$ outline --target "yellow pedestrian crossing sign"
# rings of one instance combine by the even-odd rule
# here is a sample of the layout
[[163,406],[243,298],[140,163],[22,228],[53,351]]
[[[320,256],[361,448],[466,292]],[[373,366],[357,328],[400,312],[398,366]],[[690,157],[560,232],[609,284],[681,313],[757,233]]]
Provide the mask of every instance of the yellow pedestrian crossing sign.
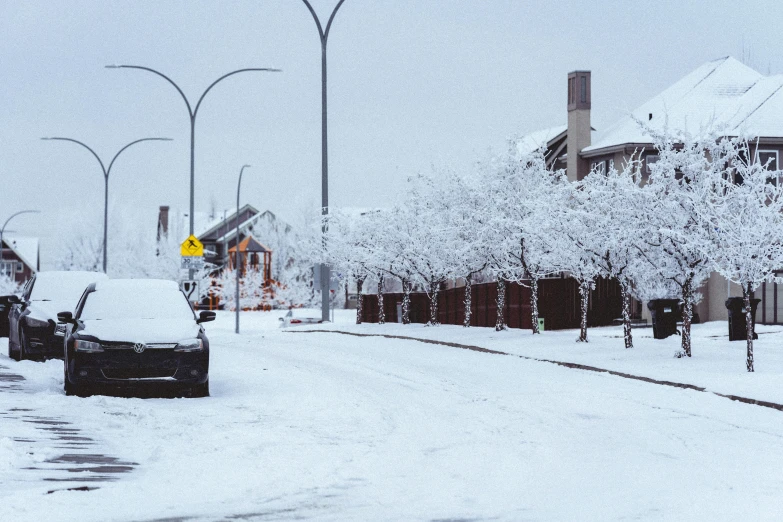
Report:
[[182,243],[181,248],[181,255],[184,257],[203,257],[204,253],[204,248],[202,243],[193,235],[191,235]]

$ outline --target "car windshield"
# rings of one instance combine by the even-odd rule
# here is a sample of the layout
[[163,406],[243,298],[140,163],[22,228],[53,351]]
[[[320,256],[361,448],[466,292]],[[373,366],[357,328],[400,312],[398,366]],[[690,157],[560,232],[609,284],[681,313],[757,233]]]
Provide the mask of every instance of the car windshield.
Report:
[[70,273],[66,272],[46,273],[41,272],[37,275],[33,285],[30,297],[30,301],[53,301],[67,303],[74,307],[87,287],[105,275],[97,273],[74,272]]
[[98,288],[87,296],[80,314],[79,318],[86,321],[95,320],[158,319],[175,320],[195,320],[195,317],[186,298],[178,289],[143,287],[138,288],[128,287],[121,288]]

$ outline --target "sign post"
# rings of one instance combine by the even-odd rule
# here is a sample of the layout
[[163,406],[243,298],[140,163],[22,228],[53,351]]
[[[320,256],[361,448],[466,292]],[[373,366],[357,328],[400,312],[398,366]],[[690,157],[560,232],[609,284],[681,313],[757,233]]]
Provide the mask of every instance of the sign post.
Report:
[[[203,269],[205,264],[204,259],[204,246],[194,235],[190,235],[181,245],[181,268],[193,271]],[[189,301],[194,302],[193,300],[198,301],[199,295],[197,281],[183,281],[182,285]]]

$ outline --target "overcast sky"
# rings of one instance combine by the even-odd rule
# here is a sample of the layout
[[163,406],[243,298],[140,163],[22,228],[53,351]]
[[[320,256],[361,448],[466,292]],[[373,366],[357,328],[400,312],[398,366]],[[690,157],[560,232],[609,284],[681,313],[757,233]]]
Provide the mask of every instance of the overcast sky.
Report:
[[[200,111],[196,131],[196,211],[234,207],[238,172],[245,162],[254,165],[243,183],[243,200],[295,222],[303,206],[320,204],[320,46],[314,21],[300,0],[205,1],[0,0],[0,222],[13,212],[27,208],[41,209],[40,216],[19,216],[8,228],[41,238],[43,263],[49,263],[65,217],[99,221],[103,203],[103,181],[98,165],[88,152],[72,144],[40,141],[39,137],[60,135],[85,141],[107,160],[126,143],[142,137],[171,137],[173,143],[140,143],[117,160],[110,182],[111,204],[154,210],[161,204],[187,209],[189,185],[189,126],[186,108],[173,87],[158,77],[141,71],[104,69],[103,65],[123,63],[149,66],[168,74],[194,100],[214,79],[231,70],[246,67],[277,67],[282,73],[248,73],[229,78],[208,94]],[[329,41],[330,204],[383,207],[402,191],[407,176],[442,166],[462,167],[502,147],[509,136],[566,123],[566,74],[573,69],[592,69],[592,125],[599,131],[706,61],[731,54],[764,73],[783,73],[783,33],[779,31],[780,1],[636,1],[411,0],[346,0],[335,19]],[[324,22],[337,0],[312,0]]]

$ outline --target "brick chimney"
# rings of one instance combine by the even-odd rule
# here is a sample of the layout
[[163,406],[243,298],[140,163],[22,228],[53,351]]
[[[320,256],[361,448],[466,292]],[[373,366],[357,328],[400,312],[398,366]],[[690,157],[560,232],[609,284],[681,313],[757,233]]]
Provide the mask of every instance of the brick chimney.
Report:
[[589,173],[589,162],[579,156],[580,151],[591,144],[591,124],[590,120],[591,100],[591,71],[573,71],[568,74],[568,101],[567,106],[568,116],[567,125],[568,129],[567,136],[567,176],[570,181],[581,180]]
[[168,232],[169,222],[169,206],[159,206],[159,214],[157,235],[157,239],[160,240],[161,236],[165,236]]

